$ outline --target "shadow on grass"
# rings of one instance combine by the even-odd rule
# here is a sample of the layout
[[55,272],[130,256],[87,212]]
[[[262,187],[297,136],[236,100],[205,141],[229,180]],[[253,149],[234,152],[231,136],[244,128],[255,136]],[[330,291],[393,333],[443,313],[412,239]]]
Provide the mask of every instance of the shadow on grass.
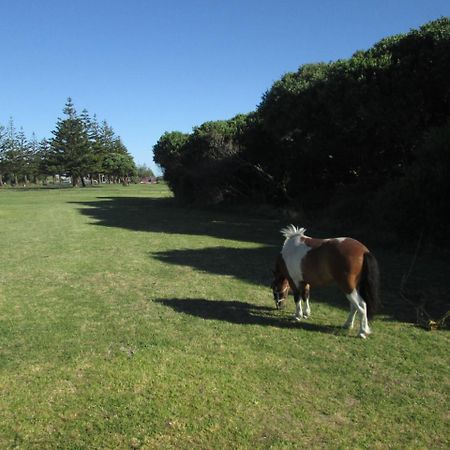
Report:
[[[79,206],[80,212],[94,220],[96,226],[116,227],[134,231],[202,236],[260,244],[258,248],[234,248],[232,244],[225,246],[194,249],[172,250],[150,253],[150,257],[169,264],[193,267],[198,270],[219,275],[228,275],[255,284],[269,286],[271,279],[271,272],[276,257],[281,248],[282,240],[278,232],[282,224],[277,220],[255,217],[248,213],[230,213],[214,210],[193,209],[181,206],[172,198],[124,197],[98,197],[95,201],[71,202]],[[375,253],[380,264],[383,309],[381,311],[391,319],[415,323],[416,317],[415,305],[406,303],[399,297],[398,292],[402,276],[410,265],[411,255],[400,254],[392,250],[377,248]],[[418,290],[424,286],[448,288],[445,276],[449,264],[425,258],[418,262],[413,278]],[[427,311],[434,317],[440,317],[448,308],[448,298],[434,289],[427,304]],[[328,304],[346,309],[348,305],[337,290],[331,290],[321,297]],[[312,295],[317,297],[315,288]]]
[[173,198],[109,197],[100,197],[93,201],[71,202],[80,206],[81,213],[95,220],[94,226],[116,227],[134,231],[145,231],[155,233],[206,236],[234,241],[258,243],[260,246],[256,248],[236,248],[231,245],[196,249],[171,250],[159,252],[150,252],[149,256],[168,264],[193,267],[197,270],[220,275],[228,275],[255,284],[270,285],[274,263],[282,242],[281,236],[277,232],[279,225],[273,220],[251,217],[239,217],[235,214],[212,210],[192,209],[178,205]]
[[[0,188],[6,191],[21,192],[39,191],[54,190],[68,190],[79,189],[79,186],[74,188],[71,184],[62,184],[60,185],[56,184],[54,185],[30,186],[11,186]],[[88,185],[80,189],[98,189],[102,187],[98,185]]]
[[273,262],[279,250],[275,247],[267,246],[256,248],[237,248],[220,246],[197,249],[188,249],[163,251],[150,253],[150,257],[171,265],[192,267],[201,272],[230,276],[258,285],[262,285],[267,286],[268,294],[272,276]]
[[281,328],[288,328],[303,329],[309,331],[333,334],[347,334],[347,331],[342,329],[342,327],[320,325],[304,321],[300,322],[296,322],[289,317],[286,313],[282,315],[273,308],[251,304],[246,302],[227,300],[185,299],[176,299],[156,299],[155,302],[159,303],[171,308],[175,311],[208,320],[217,320],[242,325],[252,325],[269,326]]
[[124,197],[98,197],[95,201],[70,202],[80,207],[80,212],[96,221],[95,225],[109,227],[117,227],[129,230],[171,234],[202,235],[225,239],[258,243],[281,246],[281,237],[277,231],[279,227],[277,220],[249,217],[243,214],[238,219],[238,215],[215,210],[194,209],[181,206],[172,198]]

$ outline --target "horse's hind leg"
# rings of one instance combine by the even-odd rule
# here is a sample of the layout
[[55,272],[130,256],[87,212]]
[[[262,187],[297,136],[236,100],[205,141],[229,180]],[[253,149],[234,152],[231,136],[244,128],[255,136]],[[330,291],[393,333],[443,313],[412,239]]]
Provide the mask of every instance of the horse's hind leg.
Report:
[[350,312],[346,321],[343,326],[344,328],[351,329],[353,328],[354,322],[355,317],[357,310],[353,303],[351,301],[350,303]]
[[[302,282],[300,287],[301,291],[295,290],[294,293],[294,299],[296,308],[295,313],[293,317],[295,320],[299,321],[303,318],[308,318],[311,312],[309,302],[309,283]],[[302,307],[302,299],[305,303],[306,307],[304,313]]]
[[346,294],[346,296],[349,301],[355,308],[358,313],[360,320],[360,328],[359,337],[364,338],[371,333],[371,331],[368,323],[367,314],[367,309],[366,304],[355,288],[350,294]]

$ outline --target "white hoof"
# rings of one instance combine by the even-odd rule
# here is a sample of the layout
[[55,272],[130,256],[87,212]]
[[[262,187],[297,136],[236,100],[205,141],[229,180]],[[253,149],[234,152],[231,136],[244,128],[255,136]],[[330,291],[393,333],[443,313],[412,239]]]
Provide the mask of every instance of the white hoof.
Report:
[[360,332],[358,335],[359,338],[366,339],[367,336],[366,335],[364,332]]
[[298,316],[294,314],[292,317],[294,321],[300,322],[303,317],[304,316]]

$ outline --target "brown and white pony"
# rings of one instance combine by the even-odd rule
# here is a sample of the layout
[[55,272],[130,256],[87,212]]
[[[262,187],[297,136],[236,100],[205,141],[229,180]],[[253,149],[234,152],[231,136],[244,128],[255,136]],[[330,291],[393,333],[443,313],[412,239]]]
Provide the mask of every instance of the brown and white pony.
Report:
[[[317,287],[335,284],[343,291],[350,303],[350,313],[343,327],[351,329],[357,312],[360,320],[359,337],[364,338],[371,333],[368,320],[375,312],[379,304],[378,290],[379,284],[379,275],[378,264],[375,258],[365,245],[352,238],[340,238],[318,239],[305,236],[305,229],[290,225],[280,231],[285,238],[281,252],[277,258],[272,287],[274,298],[277,308],[284,304],[290,289],[293,291],[296,308],[294,317],[296,321],[310,316],[309,296],[310,286]],[[305,311],[302,310],[301,300],[305,301]]]

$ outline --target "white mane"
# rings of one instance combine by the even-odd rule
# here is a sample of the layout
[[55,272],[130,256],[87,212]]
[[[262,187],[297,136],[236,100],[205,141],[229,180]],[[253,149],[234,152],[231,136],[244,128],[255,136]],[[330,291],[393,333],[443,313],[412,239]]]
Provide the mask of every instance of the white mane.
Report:
[[300,228],[295,226],[291,224],[284,228],[280,230],[281,234],[287,239],[297,236],[304,237],[304,234],[306,230],[305,228]]

